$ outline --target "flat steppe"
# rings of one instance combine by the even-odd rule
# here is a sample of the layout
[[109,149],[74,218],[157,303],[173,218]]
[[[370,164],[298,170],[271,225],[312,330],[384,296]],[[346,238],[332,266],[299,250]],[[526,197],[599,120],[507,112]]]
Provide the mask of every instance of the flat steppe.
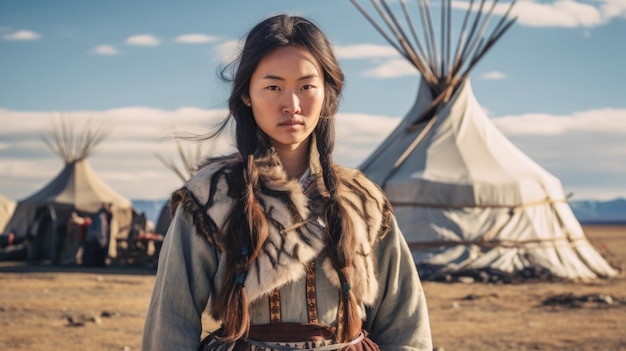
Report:
[[[626,350],[626,276],[622,273],[616,279],[587,282],[532,282],[520,284],[449,283],[423,282],[428,301],[434,345],[440,350],[474,350],[478,351],[529,350],[546,350],[613,351]],[[0,266],[0,350],[62,350],[66,351],[139,350],[141,334],[154,279],[154,270],[128,267],[110,267],[99,269],[74,267],[31,266],[20,263],[2,262]],[[611,264],[622,272],[626,270],[626,226],[586,225],[584,229],[589,240]]]

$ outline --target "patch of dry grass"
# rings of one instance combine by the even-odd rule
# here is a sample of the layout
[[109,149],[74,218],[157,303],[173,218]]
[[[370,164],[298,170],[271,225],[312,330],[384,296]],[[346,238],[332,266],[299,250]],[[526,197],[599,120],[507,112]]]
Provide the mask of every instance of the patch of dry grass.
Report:
[[[500,351],[505,350],[608,350],[613,351],[626,350],[626,279],[623,274],[616,279],[582,283],[536,283],[501,285],[423,282],[428,301],[434,344],[447,351],[454,350]],[[3,264],[0,269],[0,343],[2,350],[61,350],[70,351],[97,350],[139,350],[142,328],[154,280],[153,271],[110,268],[102,269],[31,267],[20,265]],[[585,231],[590,241],[613,266],[624,271],[626,260],[626,226],[585,226]],[[590,301],[581,303],[578,307],[565,304],[543,304],[547,298],[568,294],[575,296],[606,295],[612,298],[612,304]],[[73,325],[68,318],[85,321],[82,325]]]

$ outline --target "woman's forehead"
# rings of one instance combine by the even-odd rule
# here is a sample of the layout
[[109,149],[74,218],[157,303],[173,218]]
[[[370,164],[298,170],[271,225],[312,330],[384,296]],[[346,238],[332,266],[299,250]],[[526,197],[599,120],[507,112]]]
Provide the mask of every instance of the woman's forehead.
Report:
[[253,75],[260,79],[275,79],[279,80],[284,79],[309,79],[319,77],[323,77],[321,66],[315,57],[306,49],[299,46],[287,46],[278,48],[270,52],[261,59]]

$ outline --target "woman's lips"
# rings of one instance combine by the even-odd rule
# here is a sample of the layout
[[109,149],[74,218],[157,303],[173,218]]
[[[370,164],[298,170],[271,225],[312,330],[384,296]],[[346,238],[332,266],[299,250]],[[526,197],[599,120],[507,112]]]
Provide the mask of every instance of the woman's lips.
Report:
[[279,125],[284,126],[301,125],[303,124],[303,122],[293,119],[280,123]]

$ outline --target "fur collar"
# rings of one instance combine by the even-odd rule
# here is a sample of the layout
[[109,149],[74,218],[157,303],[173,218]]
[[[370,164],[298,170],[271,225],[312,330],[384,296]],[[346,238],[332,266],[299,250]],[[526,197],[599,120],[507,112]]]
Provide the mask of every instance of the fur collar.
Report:
[[[317,155],[312,152],[310,169],[313,184],[306,193],[298,180],[288,179],[275,152],[271,150],[266,156],[254,159],[260,175],[259,201],[262,205],[270,228],[270,234],[260,254],[250,267],[245,282],[248,298],[253,301],[277,288],[304,276],[306,264],[321,255],[326,257],[322,265],[323,271],[333,285],[340,287],[338,276],[326,254],[322,215],[324,199],[327,195],[320,172]],[[376,243],[388,232],[391,215],[391,208],[381,189],[357,170],[334,166],[339,179],[338,194],[348,210],[356,232],[355,257],[350,285],[358,301],[368,305],[373,304],[378,294],[375,249]],[[241,192],[242,162],[237,153],[230,156],[213,159],[200,169],[194,177],[172,196],[172,209],[182,204],[187,212],[191,214],[197,232],[204,236],[221,250],[225,250],[224,222]]]

